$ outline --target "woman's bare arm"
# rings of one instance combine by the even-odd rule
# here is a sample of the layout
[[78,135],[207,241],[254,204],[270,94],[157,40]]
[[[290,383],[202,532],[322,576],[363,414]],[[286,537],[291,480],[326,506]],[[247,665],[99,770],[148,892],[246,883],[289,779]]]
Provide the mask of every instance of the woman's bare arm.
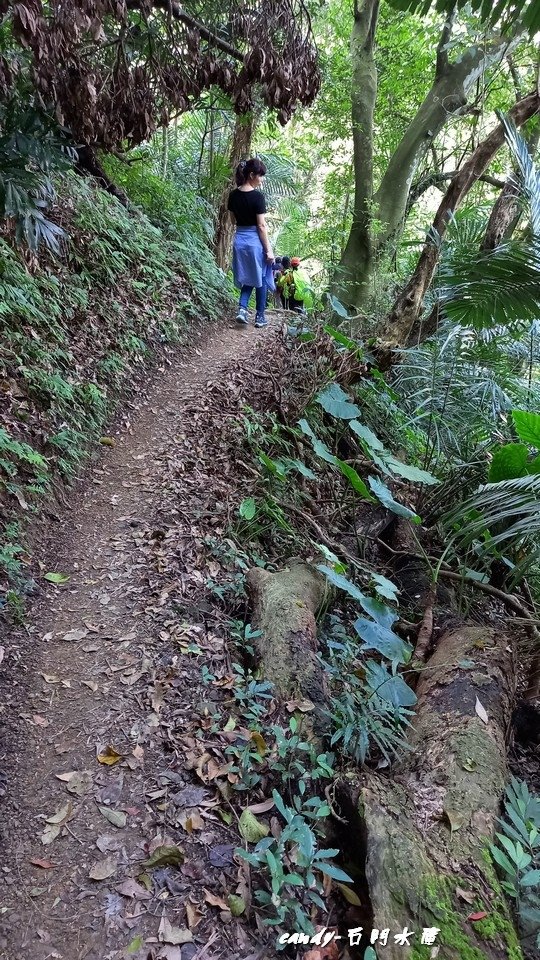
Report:
[[272,261],[274,260],[274,256],[268,236],[265,218],[265,214],[257,214],[257,229],[267,260]]

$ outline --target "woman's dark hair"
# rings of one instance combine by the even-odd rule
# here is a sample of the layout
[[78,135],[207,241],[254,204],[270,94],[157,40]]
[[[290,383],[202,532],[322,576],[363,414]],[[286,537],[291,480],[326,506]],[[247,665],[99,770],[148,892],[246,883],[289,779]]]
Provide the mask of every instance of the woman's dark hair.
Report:
[[290,268],[291,262],[290,257],[286,256],[282,256],[282,267],[286,269]]
[[238,165],[235,175],[237,186],[242,186],[247,182],[251,174],[262,176],[266,175],[266,168],[264,164],[259,158],[255,157],[247,160],[242,160]]

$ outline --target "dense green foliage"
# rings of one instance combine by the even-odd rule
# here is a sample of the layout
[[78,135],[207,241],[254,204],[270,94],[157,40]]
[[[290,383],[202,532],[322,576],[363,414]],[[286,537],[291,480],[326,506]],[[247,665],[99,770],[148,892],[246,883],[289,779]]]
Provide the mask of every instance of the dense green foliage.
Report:
[[[66,237],[60,254],[53,260],[44,256],[30,271],[6,238],[0,241],[0,407],[3,415],[0,436],[0,501],[2,505],[3,525],[0,566],[16,576],[23,551],[19,531],[11,514],[33,515],[43,495],[52,493],[55,477],[71,478],[86,454],[88,441],[98,437],[110,417],[121,388],[128,390],[155,348],[162,343],[180,339],[193,318],[218,315],[227,297],[222,274],[217,270],[205,245],[161,210],[158,219],[165,229],[151,223],[145,214],[128,213],[117,201],[73,175],[59,183],[58,219]],[[150,194],[149,213],[158,201]],[[173,214],[178,192],[169,204]]]

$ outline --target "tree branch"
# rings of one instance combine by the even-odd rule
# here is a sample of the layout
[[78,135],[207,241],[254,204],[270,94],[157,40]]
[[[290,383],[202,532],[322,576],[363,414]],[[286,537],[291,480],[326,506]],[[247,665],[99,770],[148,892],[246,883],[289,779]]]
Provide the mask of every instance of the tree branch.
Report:
[[[440,243],[434,244],[431,236],[437,235],[440,241],[444,236],[454,213],[474,184],[478,181],[505,140],[505,127],[500,122],[477,147],[463,166],[452,179],[436,213],[433,224],[411,279],[401,292],[393,306],[387,319],[381,338],[388,341],[395,347],[416,342],[419,331],[419,320],[426,292],[431,282],[440,254]],[[531,117],[540,111],[540,94],[535,90],[514,106],[507,114],[518,128]]]
[[[197,20],[183,10],[179,3],[174,0],[152,0],[152,6],[167,12],[175,19],[185,24],[198,32],[202,38],[234,59],[242,63],[245,55],[230,44],[213,33]],[[126,7],[129,9],[141,9],[142,5],[142,0],[126,0]]]
[[[456,176],[458,171],[453,171],[444,173],[434,173],[421,179],[412,186],[409,200],[407,213],[411,208],[426,191],[432,187],[436,187],[445,182],[452,179]],[[505,186],[505,181],[487,174],[478,177],[480,181],[502,190]]]
[[446,71],[449,63],[448,52],[448,44],[451,38],[453,28],[455,20],[456,8],[454,7],[450,12],[444,24],[440,39],[437,47],[436,56],[436,61],[435,80],[440,79]]

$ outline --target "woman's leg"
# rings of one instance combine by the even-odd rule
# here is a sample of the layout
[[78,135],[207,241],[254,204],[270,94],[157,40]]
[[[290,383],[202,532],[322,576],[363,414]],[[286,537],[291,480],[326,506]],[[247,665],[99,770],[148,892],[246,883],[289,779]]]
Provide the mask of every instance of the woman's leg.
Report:
[[239,307],[243,309],[247,309],[251,295],[254,287],[246,285],[242,285],[239,302]]
[[256,289],[256,313],[255,326],[261,327],[266,325],[265,312],[267,292],[267,283],[263,280],[262,286],[257,288]]
[[263,280],[262,286],[257,288],[256,289],[256,312],[257,316],[264,316],[266,306],[267,292],[267,286],[266,281]]

